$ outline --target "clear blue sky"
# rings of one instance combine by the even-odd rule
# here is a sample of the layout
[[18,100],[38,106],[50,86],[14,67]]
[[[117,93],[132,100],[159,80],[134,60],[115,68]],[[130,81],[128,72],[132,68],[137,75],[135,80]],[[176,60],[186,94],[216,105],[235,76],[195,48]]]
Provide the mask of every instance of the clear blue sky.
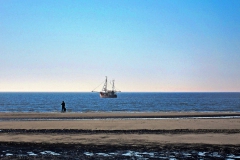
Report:
[[0,0],[0,91],[90,91],[103,82],[106,76],[115,80],[117,88],[123,91],[157,91],[161,92],[194,91],[240,91],[240,0],[234,0],[83,0]]

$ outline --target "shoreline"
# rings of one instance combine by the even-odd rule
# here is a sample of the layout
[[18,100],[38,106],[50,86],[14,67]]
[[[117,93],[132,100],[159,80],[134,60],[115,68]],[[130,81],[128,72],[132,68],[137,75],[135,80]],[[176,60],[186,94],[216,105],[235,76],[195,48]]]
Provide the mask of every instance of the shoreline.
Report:
[[63,113],[59,112],[0,112],[0,117],[3,118],[11,118],[34,117],[42,118],[49,117],[62,118],[67,117],[72,118],[76,117],[83,118],[112,118],[110,117],[121,118],[138,118],[136,117],[143,118],[148,118],[146,117],[153,118],[158,118],[177,117],[210,117],[231,116],[240,116],[240,112],[228,112],[224,111],[222,112],[218,111],[214,112],[194,112],[196,111],[190,112],[179,112],[173,111],[175,112],[67,112]]

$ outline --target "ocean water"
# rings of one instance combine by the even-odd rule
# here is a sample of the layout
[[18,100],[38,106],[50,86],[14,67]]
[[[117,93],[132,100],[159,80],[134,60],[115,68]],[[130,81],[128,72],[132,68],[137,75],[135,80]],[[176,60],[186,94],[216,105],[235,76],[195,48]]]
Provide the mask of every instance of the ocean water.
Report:
[[240,112],[240,92],[234,93],[229,92],[225,93],[222,92],[218,93],[170,93],[161,92],[155,93],[143,92],[139,93],[135,92],[118,93],[118,98],[108,99],[100,98],[98,93],[84,92],[74,93],[64,92],[60,93],[56,92],[51,93],[39,92],[0,92],[0,112],[61,112],[61,102],[65,100],[67,112],[132,112],[159,112],[182,111],[212,112],[218,111],[231,111]]

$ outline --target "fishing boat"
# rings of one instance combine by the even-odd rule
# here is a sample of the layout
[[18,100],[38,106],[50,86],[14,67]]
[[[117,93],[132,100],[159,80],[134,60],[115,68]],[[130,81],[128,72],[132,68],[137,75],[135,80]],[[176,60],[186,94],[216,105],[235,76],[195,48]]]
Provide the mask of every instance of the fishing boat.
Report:
[[[103,98],[117,98],[117,94],[115,93],[119,92],[121,91],[117,91],[115,88],[114,81],[113,79],[110,83],[112,85],[112,89],[110,90],[109,91],[107,87],[108,87],[107,75],[103,86],[102,91],[98,92],[100,93],[100,97]],[[93,90],[92,92],[94,92]]]

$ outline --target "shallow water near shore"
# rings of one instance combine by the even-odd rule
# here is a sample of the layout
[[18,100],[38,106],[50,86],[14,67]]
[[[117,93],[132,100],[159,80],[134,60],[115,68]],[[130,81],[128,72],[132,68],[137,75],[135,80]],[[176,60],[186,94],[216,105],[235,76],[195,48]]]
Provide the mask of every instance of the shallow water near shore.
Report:
[[180,152],[178,151],[174,151],[150,152],[144,151],[146,152],[141,152],[129,150],[125,151],[107,152],[106,153],[100,152],[87,152],[79,153],[77,157],[72,155],[60,152],[58,153],[51,151],[37,151],[33,152],[31,151],[27,152],[23,152],[21,151],[18,153],[7,150],[8,151],[2,151],[0,157],[4,158],[5,157],[11,158],[12,157],[24,158],[29,157],[37,157],[48,158],[46,157],[59,158],[63,157],[66,158],[82,158],[86,159],[95,158],[108,159],[112,158],[123,159],[146,159],[144,160],[151,159],[173,159],[171,160],[178,159],[206,159],[204,158],[210,159],[214,158],[223,159],[240,159],[240,154],[237,155],[233,154],[228,154],[216,152],[212,152],[196,151],[195,150],[191,151],[184,151]]
[[24,92],[0,92],[0,104],[1,112],[59,112],[61,109],[61,102],[64,100],[66,103],[67,112],[165,112],[174,111],[178,112],[182,111],[186,112],[190,111],[205,112],[214,112],[223,111],[240,112],[240,92],[228,93],[159,93],[144,93],[146,92],[138,93],[118,93],[118,98],[109,99],[101,98],[99,97],[98,93],[85,93],[81,92],[77,93],[64,93]]
[[53,144],[48,146],[49,145],[40,145],[32,146],[35,144],[19,144],[15,145],[11,144],[5,144],[0,146],[0,157],[4,159],[19,158],[29,158],[40,159],[45,158],[60,159],[74,159],[78,158],[83,159],[136,159],[182,159],[235,159],[240,159],[239,148],[229,147],[220,147],[215,148],[214,146],[198,146],[198,149],[195,147],[192,149],[185,146],[170,146],[163,148],[159,147],[153,148],[132,148],[129,146],[123,147],[103,146],[80,146],[82,145],[72,146],[67,145],[66,147],[62,146],[58,146]]

